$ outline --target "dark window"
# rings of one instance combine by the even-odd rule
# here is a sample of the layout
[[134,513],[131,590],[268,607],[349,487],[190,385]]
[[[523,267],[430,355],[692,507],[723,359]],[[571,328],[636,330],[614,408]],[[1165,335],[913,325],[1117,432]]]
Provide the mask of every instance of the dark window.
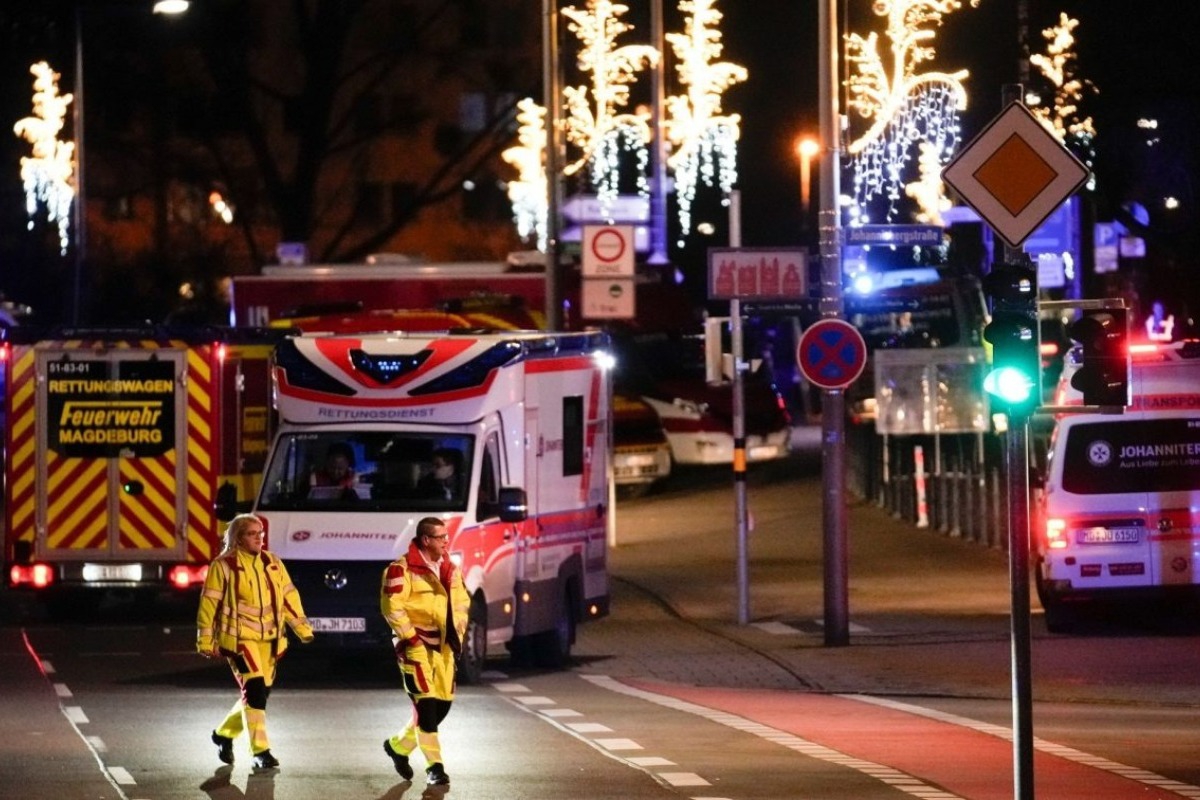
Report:
[[582,396],[571,396],[563,399],[563,476],[582,474],[584,459],[584,405]]

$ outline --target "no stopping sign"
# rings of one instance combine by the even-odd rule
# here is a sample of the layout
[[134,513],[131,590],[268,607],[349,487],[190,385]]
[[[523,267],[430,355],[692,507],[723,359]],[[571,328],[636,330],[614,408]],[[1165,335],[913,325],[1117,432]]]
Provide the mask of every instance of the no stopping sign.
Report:
[[866,346],[862,336],[854,326],[841,319],[822,319],[811,326],[802,334],[796,353],[798,366],[806,379],[812,384],[823,389],[843,389],[855,381],[864,369],[866,358]]

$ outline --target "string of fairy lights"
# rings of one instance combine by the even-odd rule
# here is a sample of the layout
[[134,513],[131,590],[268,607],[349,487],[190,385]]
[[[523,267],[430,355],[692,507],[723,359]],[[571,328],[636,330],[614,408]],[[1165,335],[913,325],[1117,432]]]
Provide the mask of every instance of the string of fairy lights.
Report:
[[70,238],[70,213],[75,194],[74,170],[75,143],[59,139],[73,95],[59,93],[58,81],[60,76],[43,60],[29,67],[33,77],[32,115],[20,119],[14,126],[14,133],[31,144],[31,155],[20,157],[20,172],[25,194],[29,230],[33,229],[38,208],[44,206],[47,220],[56,225],[61,253],[66,254]]

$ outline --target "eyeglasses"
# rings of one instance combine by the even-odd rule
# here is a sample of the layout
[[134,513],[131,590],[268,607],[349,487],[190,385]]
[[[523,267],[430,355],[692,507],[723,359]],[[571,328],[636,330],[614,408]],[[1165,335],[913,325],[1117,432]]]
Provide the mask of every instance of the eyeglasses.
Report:
[[253,537],[260,536],[264,535],[265,531],[261,529],[255,529],[244,531],[241,535],[248,537]]
[[448,540],[448,534],[443,533],[439,535],[426,534],[426,537],[434,540],[443,541]]

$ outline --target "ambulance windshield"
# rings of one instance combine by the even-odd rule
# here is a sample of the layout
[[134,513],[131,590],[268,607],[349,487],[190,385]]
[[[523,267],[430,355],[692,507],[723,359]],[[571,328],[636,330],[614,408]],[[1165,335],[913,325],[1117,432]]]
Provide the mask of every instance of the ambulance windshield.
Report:
[[268,465],[257,508],[266,511],[442,512],[466,510],[474,443],[473,436],[356,430],[281,435]]

